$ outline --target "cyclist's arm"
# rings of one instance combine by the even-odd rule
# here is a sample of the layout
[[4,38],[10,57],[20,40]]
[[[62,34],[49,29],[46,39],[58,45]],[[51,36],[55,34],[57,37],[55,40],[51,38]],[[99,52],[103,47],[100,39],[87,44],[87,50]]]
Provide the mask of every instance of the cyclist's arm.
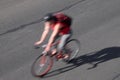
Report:
[[50,38],[48,42],[48,47],[49,45],[50,47],[53,42],[60,29],[61,27],[60,23],[59,25],[58,23],[55,27],[53,32],[52,33]]
[[41,37],[40,40],[42,43],[44,41],[49,31],[49,26],[46,21],[45,26],[45,27]]

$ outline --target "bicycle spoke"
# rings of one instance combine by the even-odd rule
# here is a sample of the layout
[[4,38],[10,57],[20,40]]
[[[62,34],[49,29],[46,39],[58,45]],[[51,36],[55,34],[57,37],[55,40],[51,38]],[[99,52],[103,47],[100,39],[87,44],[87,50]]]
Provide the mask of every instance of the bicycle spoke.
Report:
[[69,41],[68,41],[65,46],[65,49],[68,54],[70,54],[70,56],[69,60],[70,60],[74,59],[77,55],[80,49],[79,44],[79,42],[77,40],[73,39]]
[[51,68],[53,63],[52,62],[52,61],[49,56],[42,56],[38,58],[37,58],[32,67],[32,74],[35,76],[42,76],[46,74]]

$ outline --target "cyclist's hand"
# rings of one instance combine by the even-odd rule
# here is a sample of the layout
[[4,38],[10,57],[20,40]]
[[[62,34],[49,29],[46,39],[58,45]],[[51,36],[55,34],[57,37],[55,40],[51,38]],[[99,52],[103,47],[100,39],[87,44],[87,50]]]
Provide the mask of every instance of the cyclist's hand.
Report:
[[46,53],[47,52],[50,50],[50,46],[48,44],[47,47],[45,49]]
[[43,42],[40,41],[38,41],[34,43],[34,47],[35,49],[39,49],[41,47],[39,45]]
[[43,42],[40,41],[36,41],[38,42],[34,42],[36,43],[33,45],[38,46]]

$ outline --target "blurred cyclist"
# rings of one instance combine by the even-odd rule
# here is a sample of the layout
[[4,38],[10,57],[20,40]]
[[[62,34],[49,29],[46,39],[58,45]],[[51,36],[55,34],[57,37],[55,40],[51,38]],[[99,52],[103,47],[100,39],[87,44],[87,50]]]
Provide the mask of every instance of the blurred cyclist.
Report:
[[49,29],[52,29],[53,32],[52,33],[47,44],[47,48],[46,46],[45,51],[48,52],[50,50],[52,43],[56,41],[58,38],[60,41],[60,42],[57,47],[52,53],[53,54],[57,53],[55,52],[60,53],[64,48],[64,46],[66,42],[71,36],[72,35],[71,31],[71,27],[70,27],[72,23],[72,18],[66,15],[67,14],[60,13],[56,13],[54,14],[50,13],[45,16],[44,17],[45,25],[44,30],[41,37],[39,41],[35,42],[35,44],[33,45],[37,46],[41,44],[45,39],[49,31]]

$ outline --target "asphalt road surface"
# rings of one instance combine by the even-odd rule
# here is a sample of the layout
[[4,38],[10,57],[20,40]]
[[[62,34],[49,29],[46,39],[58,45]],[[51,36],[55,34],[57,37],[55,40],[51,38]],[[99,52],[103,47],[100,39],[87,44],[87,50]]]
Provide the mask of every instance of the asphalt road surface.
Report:
[[[120,80],[120,0],[0,0],[0,80]],[[59,11],[67,14],[73,17],[74,21],[73,22],[72,28],[74,32],[73,38],[77,38],[81,43],[81,49],[78,56],[75,60],[76,61],[69,63],[71,64],[66,64],[62,62],[55,62],[54,66],[50,72],[43,78],[39,78],[32,76],[31,71],[30,73],[31,65],[37,56],[40,55],[41,50],[35,50],[33,46],[34,42],[36,42],[39,38],[40,37],[44,27],[43,28],[43,23],[41,19],[43,15],[49,12],[59,12]],[[48,37],[46,40],[47,41]]]

